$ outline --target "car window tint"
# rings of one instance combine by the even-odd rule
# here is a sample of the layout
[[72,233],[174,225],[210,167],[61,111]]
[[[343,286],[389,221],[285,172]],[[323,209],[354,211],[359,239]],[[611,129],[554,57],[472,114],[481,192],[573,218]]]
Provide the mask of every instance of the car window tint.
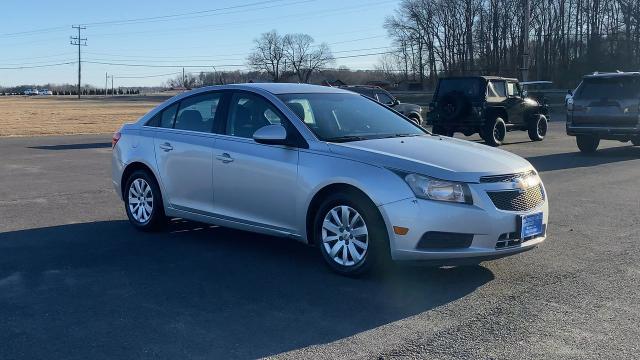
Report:
[[604,77],[600,78],[585,78],[576,91],[574,99],[600,99],[606,97],[612,99],[632,99],[640,97],[640,77]]
[[278,124],[282,123],[281,115],[268,101],[261,97],[256,95],[245,93],[235,93],[231,101],[229,115],[226,128],[226,134],[246,138],[252,138],[255,131],[267,125]]
[[491,83],[493,86],[493,88],[498,97],[506,97],[507,95],[506,91],[505,82],[503,81],[491,81]]
[[160,116],[159,123],[156,124],[156,126],[164,128],[172,128],[173,126],[176,113],[178,107],[178,103],[176,103],[168,107],[163,110]]
[[393,98],[392,98],[388,95],[384,93],[380,93],[380,91],[377,95],[379,101],[384,104],[392,104],[393,102]]
[[181,102],[179,111],[177,115],[174,128],[177,129],[204,132],[211,132],[216,113],[222,94],[220,93],[208,93],[202,95],[194,96],[186,99]]

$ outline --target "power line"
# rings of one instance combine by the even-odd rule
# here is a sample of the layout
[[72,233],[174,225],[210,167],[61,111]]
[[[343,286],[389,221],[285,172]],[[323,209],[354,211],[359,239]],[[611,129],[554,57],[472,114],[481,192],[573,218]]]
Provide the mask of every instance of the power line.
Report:
[[0,67],[0,70],[13,70],[28,69],[37,68],[52,67],[66,65],[73,64],[77,63],[75,61],[71,61],[69,62],[65,62],[49,64],[40,65],[28,66],[5,67]]
[[137,79],[148,78],[161,77],[165,76],[176,75],[181,74],[181,72],[172,72],[174,73],[170,73],[151,75],[131,76],[115,76],[115,78],[122,79]]

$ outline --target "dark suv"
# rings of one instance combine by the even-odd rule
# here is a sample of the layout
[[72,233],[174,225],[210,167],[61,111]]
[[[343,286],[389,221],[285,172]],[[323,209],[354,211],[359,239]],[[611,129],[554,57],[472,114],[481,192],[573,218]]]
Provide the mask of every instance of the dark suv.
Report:
[[636,146],[640,146],[640,72],[616,73],[595,73],[591,75],[584,76],[582,81],[567,104],[567,117],[566,130],[568,135],[576,137],[578,148],[583,152],[595,152],[601,139],[625,141],[630,141]]
[[488,76],[475,76],[473,77],[450,77],[440,79],[430,105],[429,120],[433,123],[433,133],[449,136],[453,136],[454,132],[462,132],[466,137],[478,132],[486,143],[493,146],[501,146],[507,131],[518,130],[528,131],[531,141],[542,141],[547,133],[547,118],[548,110],[547,106],[527,97],[516,79]]
[[382,88],[377,86],[357,85],[346,85],[339,88],[359,93],[390,107],[394,110],[414,121],[420,126],[422,123],[422,109],[419,105],[404,103],[402,103],[390,93]]

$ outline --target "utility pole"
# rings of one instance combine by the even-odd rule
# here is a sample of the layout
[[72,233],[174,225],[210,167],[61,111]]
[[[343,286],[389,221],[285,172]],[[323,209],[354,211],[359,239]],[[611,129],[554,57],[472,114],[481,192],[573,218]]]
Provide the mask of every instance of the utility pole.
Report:
[[87,39],[81,37],[81,31],[87,28],[79,25],[75,27],[75,25],[71,27],[78,30],[78,37],[70,37],[71,40],[70,43],[72,45],[78,46],[78,82],[77,86],[78,92],[78,100],[81,96],[81,46],[87,46],[86,42]]
[[524,12],[523,46],[522,65],[522,81],[528,81],[529,65],[529,37],[530,15],[530,0],[524,0],[523,12]]
[[108,96],[108,74],[109,73],[105,72],[105,97]]
[[186,87],[185,72],[185,68],[183,66],[182,71],[182,84],[185,89]]
[[114,88],[114,75],[111,75],[111,81],[112,95],[115,95]]

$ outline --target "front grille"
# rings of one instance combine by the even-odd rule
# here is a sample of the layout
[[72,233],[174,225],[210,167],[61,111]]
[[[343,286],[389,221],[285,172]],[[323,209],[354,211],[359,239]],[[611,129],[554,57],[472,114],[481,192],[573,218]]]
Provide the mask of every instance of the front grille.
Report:
[[493,191],[488,191],[487,193],[496,207],[501,210],[512,211],[527,211],[535,208],[544,202],[544,194],[542,185],[538,185],[527,189],[523,191],[517,190]]
[[535,171],[531,169],[531,171],[519,173],[512,174],[498,175],[488,176],[484,176],[480,178],[480,183],[494,183],[507,182],[511,182],[516,179],[520,178],[524,178],[530,176],[535,175]]

